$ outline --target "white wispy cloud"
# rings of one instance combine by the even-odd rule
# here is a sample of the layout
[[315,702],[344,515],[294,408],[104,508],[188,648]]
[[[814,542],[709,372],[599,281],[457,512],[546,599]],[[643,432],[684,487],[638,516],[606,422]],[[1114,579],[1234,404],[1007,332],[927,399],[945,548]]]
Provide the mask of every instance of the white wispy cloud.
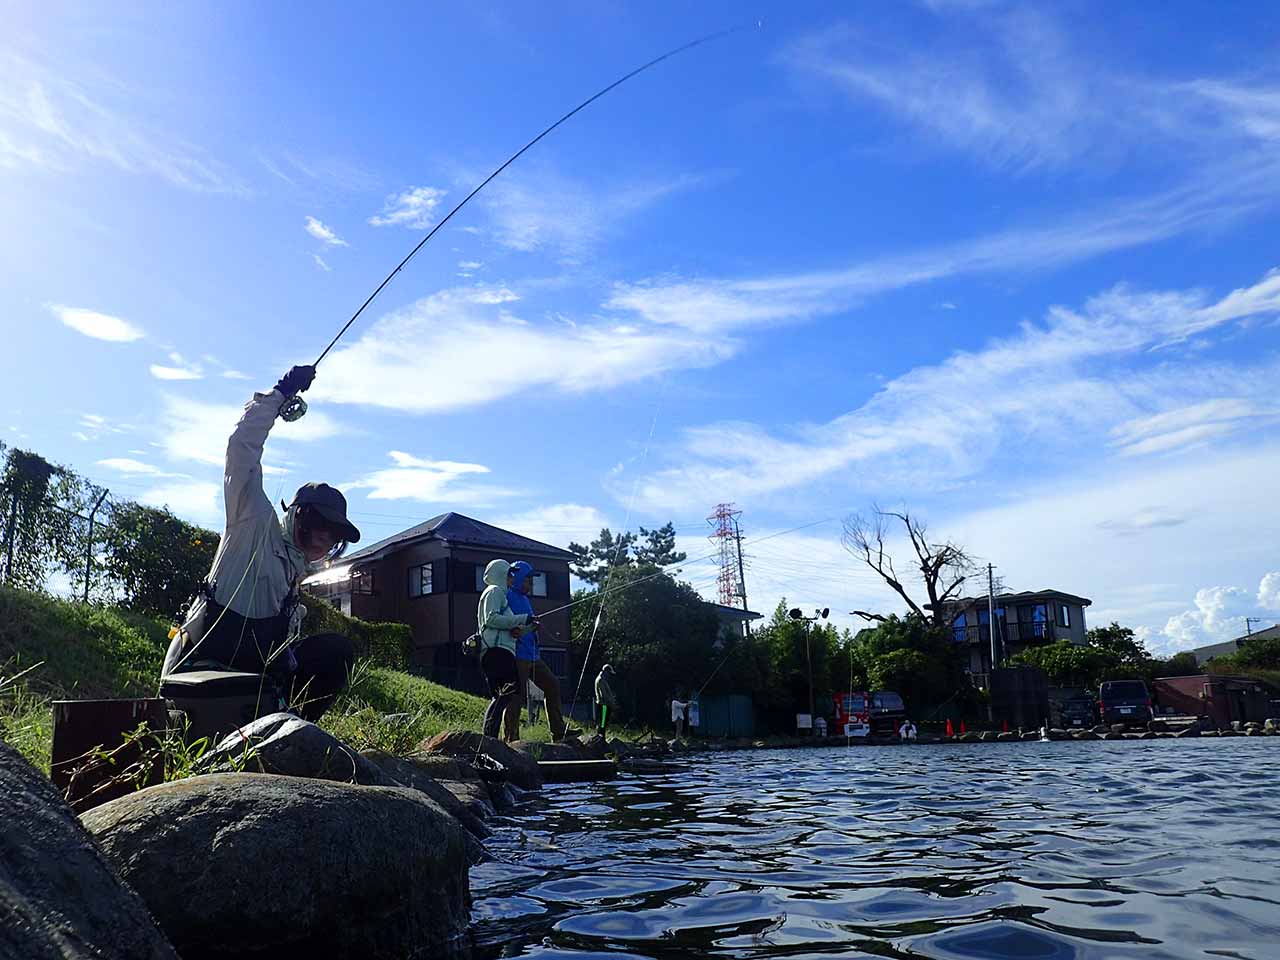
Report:
[[[147,97],[135,87],[124,97],[125,86],[96,77],[93,85],[77,81],[70,71],[0,50],[0,166],[30,167],[67,173],[89,165],[107,166],[126,173],[153,176],[177,187],[203,192],[243,194],[248,191],[239,177],[206,151],[171,133],[183,121],[180,113],[155,122],[141,119],[139,101]],[[119,103],[109,101],[116,94]]]
[[373,226],[402,226],[412,229],[427,229],[432,226],[435,210],[447,194],[446,190],[425,186],[414,186],[387,198],[381,213],[370,217],[367,222]]
[[409,500],[439,504],[467,504],[473,506],[484,506],[511,495],[511,491],[493,484],[473,482],[478,478],[490,474],[490,468],[479,464],[421,458],[404,452],[392,450],[388,454],[394,466],[378,470],[344,484],[342,489],[367,490],[370,500]]
[[[160,422],[160,442],[168,457],[175,461],[221,466],[225,460],[227,440],[243,413],[243,406],[208,403],[171,394],[163,394]],[[324,440],[342,433],[342,427],[323,411],[313,409],[304,417],[291,423],[279,419],[273,426],[267,448],[269,458],[277,441],[305,443]]]
[[334,230],[313,216],[307,215],[305,219],[304,227],[307,233],[328,247],[343,247],[348,246],[347,242],[338,236]]
[[166,472],[155,466],[132,458],[117,457],[98,460],[97,465],[127,476],[173,477],[182,475]]
[[314,262],[318,269],[322,270],[324,272],[330,272],[331,268],[327,262],[318,254],[312,253],[311,255]]
[[[1205,425],[1221,436],[1245,421],[1240,414],[1265,395],[1276,364],[1250,368],[1208,366],[1198,361],[1149,369],[1141,363],[1145,351],[1243,318],[1280,312],[1280,291],[1274,271],[1255,285],[1212,302],[1202,291],[1138,292],[1120,286],[1089,300],[1081,310],[1051,307],[1042,326],[1026,324],[1018,334],[992,341],[980,350],[959,352],[940,364],[919,367],[891,381],[857,409],[824,424],[801,424],[779,436],[747,422],[714,423],[686,430],[674,465],[645,477],[639,488],[640,501],[657,512],[727,499],[740,501],[795,488],[835,473],[856,470],[859,481],[871,489],[926,490],[974,476],[1010,445],[1035,437],[1037,461],[1047,466],[1061,448],[1045,441],[1055,436],[1088,436],[1114,429],[1130,454],[1172,449],[1205,437]],[[1016,383],[1017,389],[980,389],[975,384]],[[1221,393],[1229,384],[1237,396],[1223,400]]]
[[[510,312],[517,295],[505,287],[444,290],[379,320],[357,342],[335,351],[326,361],[325,374],[310,391],[318,399],[369,405],[420,413],[492,403],[517,392],[539,387],[574,392],[605,389],[642,380],[669,370],[707,367],[723,361],[738,347],[730,339],[702,337],[680,330],[621,324],[602,318],[571,326],[528,323]],[[474,371],[486,368],[494,355],[521,357],[519,377],[476,377]]]
[[523,252],[551,249],[570,259],[582,257],[595,247],[623,221],[652,207],[668,196],[706,183],[712,178],[690,174],[677,175],[662,179],[605,186],[592,185],[542,170],[538,172],[522,172],[494,182],[481,198],[489,216],[493,238],[506,247]]
[[88,309],[52,304],[48,308],[64,325],[86,336],[96,339],[113,342],[131,342],[146,336],[141,328],[122,318]]
[[545,543],[565,547],[571,542],[588,543],[599,535],[600,530],[611,525],[609,518],[596,507],[574,503],[559,503],[534,507],[512,514],[502,515],[491,521],[496,526]]
[[148,369],[154,378],[169,381],[186,381],[203,379],[204,373],[200,364],[187,361],[181,354],[172,351],[168,356],[172,366],[152,364]]
[[214,481],[188,480],[161,484],[150,488],[138,496],[139,501],[150,506],[167,508],[177,516],[199,525],[214,529],[220,529],[223,523],[222,492],[221,485]]

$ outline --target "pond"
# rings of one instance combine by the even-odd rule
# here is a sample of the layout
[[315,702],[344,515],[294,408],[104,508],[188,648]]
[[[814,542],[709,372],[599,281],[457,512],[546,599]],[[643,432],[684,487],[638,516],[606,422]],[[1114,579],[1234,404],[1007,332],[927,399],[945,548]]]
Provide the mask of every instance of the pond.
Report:
[[1280,955],[1280,795],[1274,774],[1280,738],[895,746],[725,753],[685,760],[678,772],[623,777],[610,783],[551,786],[498,826],[489,847],[498,860],[472,869],[474,956],[557,958],[833,957],[1022,958],[1242,958],[1270,960]]

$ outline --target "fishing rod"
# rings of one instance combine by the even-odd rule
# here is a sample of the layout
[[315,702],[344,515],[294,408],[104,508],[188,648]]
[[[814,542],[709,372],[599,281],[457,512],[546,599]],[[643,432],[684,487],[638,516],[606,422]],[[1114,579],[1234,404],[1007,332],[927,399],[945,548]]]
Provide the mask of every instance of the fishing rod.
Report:
[[[476,186],[437,223],[381,282],[342,327],[321,353],[312,366],[317,367],[364,311],[391,281],[438,231],[473,198],[517,159],[566,121],[628,80],[666,60],[700,45],[728,36],[745,28],[740,26],[711,33],[676,47],[632,70],[603,88],[576,106],[544,129],[513,154]],[[278,416],[289,422],[299,420],[307,411],[307,403],[296,393],[282,404]],[[753,26],[762,27],[762,21],[756,21]]]

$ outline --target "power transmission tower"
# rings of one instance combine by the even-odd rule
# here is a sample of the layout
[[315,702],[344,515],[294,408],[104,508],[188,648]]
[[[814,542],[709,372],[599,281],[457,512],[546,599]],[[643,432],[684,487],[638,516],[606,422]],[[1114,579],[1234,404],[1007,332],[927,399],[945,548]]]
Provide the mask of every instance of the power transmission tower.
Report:
[[719,574],[717,579],[718,601],[722,606],[732,606],[737,598],[741,596],[745,605],[745,592],[741,582],[742,570],[739,534],[737,530],[736,519],[742,512],[734,509],[732,503],[722,503],[717,505],[713,514],[706,519],[714,528],[708,538],[716,548],[716,561],[719,567]]

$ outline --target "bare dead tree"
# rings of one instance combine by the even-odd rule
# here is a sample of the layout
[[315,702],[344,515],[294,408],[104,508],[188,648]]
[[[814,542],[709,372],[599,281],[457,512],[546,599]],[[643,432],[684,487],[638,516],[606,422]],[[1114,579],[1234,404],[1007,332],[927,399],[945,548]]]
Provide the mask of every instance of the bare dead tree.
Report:
[[[950,541],[930,542],[926,524],[906,511],[887,511],[874,505],[869,514],[852,514],[843,523],[842,542],[845,548],[884,580],[904,601],[911,612],[938,627],[946,626],[946,611],[942,608],[946,601],[958,598],[963,585],[977,568],[963,547]],[[904,529],[916,557],[910,563],[917,571],[928,600],[923,605],[913,598],[899,576],[892,556],[887,552],[886,541],[899,522]],[[852,614],[883,623],[887,618],[881,614],[855,610]]]

